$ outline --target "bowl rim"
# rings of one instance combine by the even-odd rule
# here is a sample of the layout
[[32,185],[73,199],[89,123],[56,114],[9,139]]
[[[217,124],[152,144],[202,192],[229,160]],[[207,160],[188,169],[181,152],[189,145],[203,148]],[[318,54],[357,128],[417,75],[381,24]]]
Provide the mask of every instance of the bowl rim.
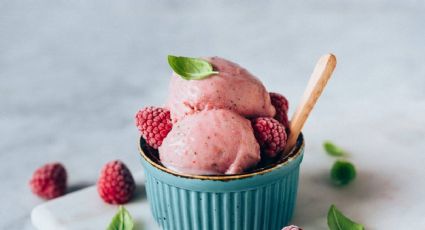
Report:
[[141,141],[144,140],[141,135],[138,142],[138,147],[139,153],[143,158],[147,162],[152,166],[157,169],[165,173],[173,175],[179,177],[190,179],[210,180],[217,181],[227,181],[231,180],[247,178],[268,173],[286,165],[290,163],[293,159],[297,158],[302,154],[305,144],[304,138],[302,132],[298,137],[297,143],[294,147],[290,152],[287,157],[278,161],[280,163],[277,163],[271,167],[265,168],[261,170],[241,174],[221,175],[194,175],[177,172],[166,167],[156,162],[149,157],[143,150],[141,145]]

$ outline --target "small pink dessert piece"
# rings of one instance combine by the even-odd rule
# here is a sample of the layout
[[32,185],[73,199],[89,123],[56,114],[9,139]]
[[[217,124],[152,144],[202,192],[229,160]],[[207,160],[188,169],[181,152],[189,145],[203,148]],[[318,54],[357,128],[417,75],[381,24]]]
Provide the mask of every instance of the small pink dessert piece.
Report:
[[219,109],[204,110],[185,117],[175,123],[172,130],[168,134],[159,148],[159,156],[162,163],[166,167],[178,172],[195,175],[208,175],[239,174],[256,165],[260,160],[260,152],[259,145],[256,140],[249,120],[229,110]]
[[287,226],[283,228],[281,229],[283,230],[303,230],[297,226],[293,225],[289,225],[291,226]]
[[269,94],[263,84],[254,76],[245,69],[234,63],[219,57],[212,57],[210,58],[205,58],[219,74],[215,74],[201,80],[187,80],[183,79],[174,72],[171,78],[167,107],[171,112],[171,117],[174,123],[188,114],[207,109],[226,109],[231,110],[244,117],[252,118],[253,117],[273,117],[276,109],[272,106]]

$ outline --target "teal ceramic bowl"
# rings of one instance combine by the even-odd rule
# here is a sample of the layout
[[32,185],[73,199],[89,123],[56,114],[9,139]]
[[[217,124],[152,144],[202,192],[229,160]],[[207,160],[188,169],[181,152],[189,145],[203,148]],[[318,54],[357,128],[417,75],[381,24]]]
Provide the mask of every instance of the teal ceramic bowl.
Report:
[[147,196],[153,216],[158,224],[165,230],[271,230],[279,230],[288,223],[293,215],[297,193],[300,164],[302,160],[304,147],[304,139],[300,134],[296,146],[286,158],[280,160],[275,163],[248,173],[235,175],[204,176],[200,175],[187,175],[175,172],[164,167],[157,158],[157,153],[146,146],[145,141],[141,137],[140,146],[141,162],[145,170]]

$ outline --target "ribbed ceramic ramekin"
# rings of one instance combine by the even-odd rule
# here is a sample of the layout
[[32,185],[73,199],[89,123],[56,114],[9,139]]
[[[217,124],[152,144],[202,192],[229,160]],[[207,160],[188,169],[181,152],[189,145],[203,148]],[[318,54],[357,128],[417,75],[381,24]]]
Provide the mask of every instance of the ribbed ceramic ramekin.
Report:
[[161,165],[156,158],[154,153],[147,149],[143,138],[141,138],[140,145],[141,160],[146,176],[146,186],[147,196],[153,216],[162,229],[171,230],[279,230],[288,223],[293,214],[297,194],[299,171],[299,167],[302,160],[304,147],[304,140],[301,134],[296,146],[288,157],[270,166],[248,173],[236,175],[212,176],[199,176],[181,174],[170,170]]

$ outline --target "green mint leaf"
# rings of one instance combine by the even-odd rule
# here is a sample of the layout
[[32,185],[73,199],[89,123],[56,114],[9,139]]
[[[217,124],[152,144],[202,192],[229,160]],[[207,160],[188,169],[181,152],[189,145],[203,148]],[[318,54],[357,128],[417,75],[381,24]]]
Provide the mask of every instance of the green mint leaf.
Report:
[[331,142],[329,141],[325,141],[323,144],[323,146],[325,150],[329,155],[337,157],[346,156],[347,154],[343,149],[337,146]]
[[354,180],[356,176],[356,172],[355,168],[353,164],[347,161],[341,160],[337,160],[333,165],[331,169],[331,179],[335,184],[340,185],[345,185],[349,184],[352,180]]
[[134,223],[132,218],[128,211],[123,207],[119,205],[119,209],[115,216],[113,217],[111,222],[108,227],[107,230],[133,230],[134,226]]
[[208,62],[204,60],[198,58],[194,58],[177,56],[168,55],[168,62],[171,67],[174,71],[176,73],[184,79],[189,80],[200,80],[205,78],[213,74],[217,74],[219,72],[213,70],[212,65]]
[[328,226],[330,230],[364,230],[364,226],[353,221],[348,218],[341,213],[335,206],[336,205],[332,205],[329,209],[327,218]]

